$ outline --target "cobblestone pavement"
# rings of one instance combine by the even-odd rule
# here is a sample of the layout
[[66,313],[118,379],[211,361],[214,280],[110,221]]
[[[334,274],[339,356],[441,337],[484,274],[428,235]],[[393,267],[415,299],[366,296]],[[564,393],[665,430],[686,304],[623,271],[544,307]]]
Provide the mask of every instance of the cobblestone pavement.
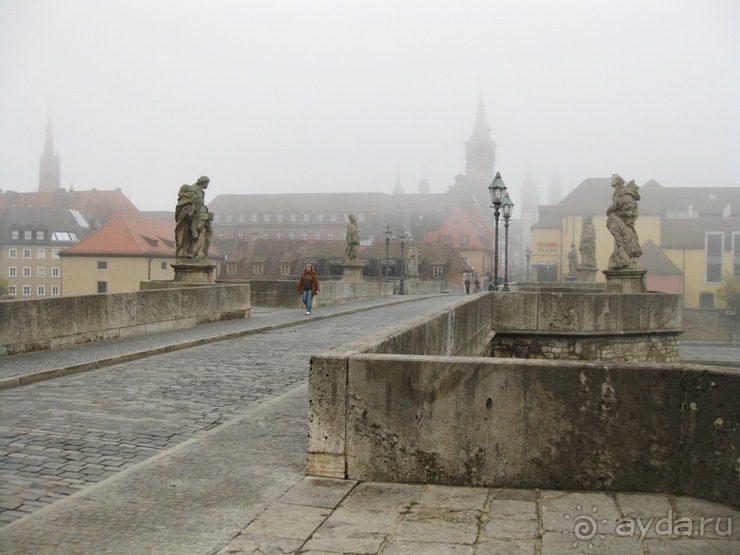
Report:
[[[300,325],[217,342],[64,377],[0,391],[0,525],[4,525],[102,480],[233,419],[241,412],[283,394],[306,382],[310,354],[345,342],[455,300],[460,297],[437,296],[328,319],[309,318],[298,311],[277,311],[240,322],[224,323],[89,346],[11,358],[16,361],[15,372],[28,372],[40,364],[44,369],[63,363],[76,364],[79,357],[103,356],[132,350],[156,349],[223,333],[234,333],[239,326],[253,328],[299,320]],[[333,307],[334,312],[353,310],[351,306]],[[373,306],[357,302],[356,310]],[[332,310],[316,311],[329,315]]]

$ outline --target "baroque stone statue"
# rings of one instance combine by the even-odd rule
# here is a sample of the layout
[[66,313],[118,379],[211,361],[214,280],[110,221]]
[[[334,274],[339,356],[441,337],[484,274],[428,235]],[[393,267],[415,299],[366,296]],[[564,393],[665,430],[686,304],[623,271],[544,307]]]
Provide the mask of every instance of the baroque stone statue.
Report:
[[588,268],[596,268],[597,266],[595,254],[596,254],[595,244],[596,242],[596,234],[592,216],[588,216],[582,220],[582,228],[581,232],[579,250],[581,257],[581,267]]
[[194,185],[187,184],[180,186],[175,214],[176,226],[175,232],[176,244],[176,253],[177,259],[185,259],[189,261],[207,261],[212,232],[212,224],[213,214],[208,211],[204,201],[205,190],[209,186],[210,179],[206,176],[201,176]]
[[358,227],[354,216],[350,213],[348,216],[349,222],[346,234],[346,247],[345,258],[346,262],[356,262],[357,258],[357,252],[359,247],[360,239]]
[[568,276],[577,276],[578,258],[578,254],[574,243],[571,243],[571,249],[568,255],[568,263],[569,269]]
[[410,241],[409,254],[406,263],[406,274],[410,275],[414,275],[418,274],[418,250],[413,240]]
[[634,179],[625,185],[624,180],[617,174],[613,174],[611,184],[614,189],[611,205],[607,211],[607,227],[614,238],[614,250],[609,260],[608,269],[613,270],[634,269],[638,268],[637,260],[642,254],[637,234],[634,226],[638,216],[639,187],[635,184]]

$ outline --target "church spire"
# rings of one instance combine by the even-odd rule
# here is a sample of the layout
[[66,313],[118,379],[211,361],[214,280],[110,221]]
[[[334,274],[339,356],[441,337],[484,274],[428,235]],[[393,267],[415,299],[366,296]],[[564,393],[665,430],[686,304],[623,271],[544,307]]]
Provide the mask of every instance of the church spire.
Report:
[[493,178],[494,173],[495,153],[496,145],[490,136],[490,128],[486,120],[482,91],[477,102],[476,117],[473,131],[470,137],[465,143],[466,169],[466,176],[474,181],[473,186],[487,186]]
[[40,158],[39,177],[38,191],[43,192],[54,192],[60,188],[60,169],[61,163],[57,152],[54,151],[53,130],[51,118],[51,114],[49,114],[46,132],[44,151]]

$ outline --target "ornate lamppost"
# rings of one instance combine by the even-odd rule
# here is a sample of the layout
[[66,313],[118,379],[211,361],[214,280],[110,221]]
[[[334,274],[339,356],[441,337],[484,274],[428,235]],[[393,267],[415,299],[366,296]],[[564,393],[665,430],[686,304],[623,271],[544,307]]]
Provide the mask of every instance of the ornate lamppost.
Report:
[[509,291],[508,280],[508,242],[509,220],[512,214],[514,205],[506,191],[502,204],[502,212],[505,224],[505,238],[504,261],[504,284],[502,290],[505,291]]
[[[383,233],[385,237],[386,248],[385,271],[385,280],[388,281],[389,277],[389,269],[388,265],[389,253],[389,245],[392,235],[392,231],[387,224]],[[381,266],[381,274],[382,272],[382,264]]]
[[405,270],[404,247],[407,236],[404,230],[399,236],[401,248],[401,270],[399,292],[400,295],[404,295],[404,284]]
[[527,281],[531,280],[530,279],[530,265],[531,253],[531,249],[528,245],[525,250],[526,258],[526,271]]
[[500,175],[500,172],[497,172],[494,179],[488,188],[494,209],[495,227],[494,263],[493,284],[493,290],[498,291],[498,245],[499,221],[500,211],[504,196],[506,192],[506,187]]

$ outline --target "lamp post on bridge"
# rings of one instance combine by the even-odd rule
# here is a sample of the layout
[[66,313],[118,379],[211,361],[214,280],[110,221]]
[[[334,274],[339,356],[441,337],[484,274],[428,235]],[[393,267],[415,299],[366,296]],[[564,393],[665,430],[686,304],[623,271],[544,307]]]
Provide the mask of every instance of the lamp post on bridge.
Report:
[[[389,277],[389,269],[388,265],[389,251],[389,245],[392,234],[392,232],[387,224],[383,233],[385,237],[386,248],[385,271],[385,280],[388,281]],[[381,274],[382,272],[382,264],[381,266]]]
[[525,250],[526,258],[526,271],[527,281],[530,281],[530,265],[531,253],[531,249],[528,245]]
[[508,242],[509,220],[512,214],[514,205],[506,191],[502,204],[502,209],[505,225],[505,239],[504,262],[504,282],[502,290],[505,291],[509,291],[508,280]]
[[495,226],[494,264],[493,287],[493,291],[498,291],[498,248],[499,220],[500,212],[505,192],[506,194],[506,187],[500,175],[500,172],[497,172],[493,181],[488,187],[494,210]]

